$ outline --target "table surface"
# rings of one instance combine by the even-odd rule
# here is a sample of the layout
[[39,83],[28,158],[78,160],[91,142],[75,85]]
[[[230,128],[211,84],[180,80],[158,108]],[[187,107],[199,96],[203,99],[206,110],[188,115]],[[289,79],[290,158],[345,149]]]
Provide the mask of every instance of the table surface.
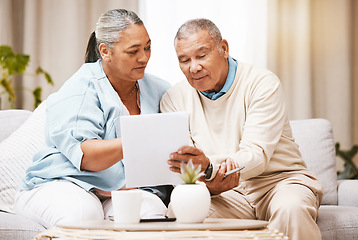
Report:
[[127,224],[119,223],[112,221],[108,220],[92,221],[85,221],[68,225],[56,225],[59,227],[71,229],[91,229],[95,230],[102,229],[100,230],[129,231],[166,231],[199,230],[240,230],[261,229],[267,227],[268,223],[267,221],[256,220],[248,219],[235,219],[213,218],[207,218],[201,223],[182,223],[175,221],[164,221],[156,222],[158,221],[135,223],[137,224]]
[[267,229],[267,222],[263,221],[236,219],[207,219],[201,224],[189,224],[161,222],[149,223],[143,223],[128,225],[119,224],[106,220],[99,222],[86,222],[77,224],[77,226],[59,226],[46,230],[38,235],[36,239],[40,240],[61,238],[62,239],[134,239],[218,239],[289,239],[278,231]]

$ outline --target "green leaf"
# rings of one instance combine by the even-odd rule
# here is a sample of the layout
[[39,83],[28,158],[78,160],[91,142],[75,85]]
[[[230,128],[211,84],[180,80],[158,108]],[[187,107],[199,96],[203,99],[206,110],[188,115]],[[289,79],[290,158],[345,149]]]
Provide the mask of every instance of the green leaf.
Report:
[[191,160],[186,164],[182,163],[180,168],[181,170],[180,178],[184,181],[185,184],[195,184],[195,183],[200,177],[204,175],[204,173],[200,173],[201,169],[201,165],[195,166],[194,165],[192,161]]
[[336,155],[340,157],[344,160],[345,164],[344,165],[345,168],[343,172],[339,172],[338,174],[338,178],[341,179],[358,179],[358,168],[353,161],[353,159],[358,152],[358,145],[353,145],[351,149],[347,150],[341,150],[340,148],[340,144],[337,142],[335,146],[336,151]]
[[38,66],[36,70],[36,74],[43,74],[49,84],[53,86],[54,84],[53,80],[52,79],[52,78],[49,73],[45,71],[39,66]]
[[[9,98],[9,102],[11,103],[11,107],[14,107],[16,99],[16,95],[14,90],[12,86],[12,80],[14,75],[23,74],[27,67],[30,60],[30,56],[21,53],[15,54],[10,46],[4,45],[0,45],[0,74],[1,72],[0,81],[0,88],[2,88],[6,91],[1,92],[0,94],[7,93]],[[34,107],[36,108],[41,102],[41,94],[42,90],[40,86],[33,91],[34,101]],[[36,74],[43,74],[48,84],[55,85],[49,73],[45,71],[39,66],[36,70]]]
[[12,51],[11,47],[5,45],[1,45],[3,46],[0,46],[0,64],[2,68],[7,70],[9,74],[10,75],[14,75],[21,74],[25,71],[28,64],[30,60],[30,56],[29,55],[21,54],[16,54]]
[[38,106],[42,101],[41,99],[42,89],[41,87],[37,87],[33,92],[34,100],[35,100],[34,105],[34,109],[38,107]]
[[3,57],[5,57],[9,56],[14,55],[14,54],[11,47],[6,45],[1,45],[0,48],[0,57],[1,55],[0,61],[2,61]]
[[13,106],[16,99],[16,95],[14,90],[12,86],[11,85],[12,82],[11,79],[7,79],[3,78],[2,80],[1,78],[0,84],[5,90],[8,95],[8,98],[12,106]]

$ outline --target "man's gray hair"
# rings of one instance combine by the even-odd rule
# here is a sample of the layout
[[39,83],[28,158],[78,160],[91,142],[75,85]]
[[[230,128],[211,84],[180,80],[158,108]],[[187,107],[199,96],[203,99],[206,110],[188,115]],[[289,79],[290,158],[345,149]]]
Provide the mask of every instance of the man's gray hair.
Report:
[[222,36],[219,29],[218,28],[213,22],[207,19],[201,18],[197,19],[195,19],[189,20],[182,25],[178,30],[175,37],[174,42],[181,39],[185,39],[189,37],[193,34],[198,32],[202,30],[206,30],[208,33],[211,39],[217,46],[220,52],[221,52],[219,48],[221,40],[222,40]]
[[95,32],[97,44],[97,48],[101,43],[105,43],[111,50],[113,45],[114,44],[120,41],[120,33],[127,29],[131,24],[143,25],[142,20],[138,17],[136,13],[123,9],[114,9],[102,14],[97,23]]

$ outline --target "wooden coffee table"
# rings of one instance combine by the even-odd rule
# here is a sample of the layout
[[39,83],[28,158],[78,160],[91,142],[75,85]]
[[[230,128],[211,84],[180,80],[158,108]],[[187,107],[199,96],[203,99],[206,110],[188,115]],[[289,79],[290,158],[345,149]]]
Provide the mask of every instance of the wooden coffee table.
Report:
[[126,225],[120,224],[107,220],[95,222],[85,222],[72,226],[57,226],[47,230],[39,234],[36,239],[40,240],[61,238],[62,239],[192,239],[279,239],[289,239],[278,231],[268,229],[266,221],[235,219],[206,219],[202,224],[184,224],[173,222],[154,222]]

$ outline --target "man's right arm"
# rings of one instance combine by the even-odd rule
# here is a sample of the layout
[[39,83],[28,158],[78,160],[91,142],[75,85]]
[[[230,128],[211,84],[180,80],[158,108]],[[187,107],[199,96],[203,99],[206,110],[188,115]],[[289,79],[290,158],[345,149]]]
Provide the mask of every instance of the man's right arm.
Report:
[[[213,163],[213,169],[214,173],[210,179],[206,180],[203,179],[212,195],[220,194],[221,193],[230,190],[235,187],[238,186],[240,177],[240,172],[235,173],[230,175],[224,179],[224,174],[229,171],[238,167],[238,165],[235,161],[227,159],[228,160],[222,159],[221,164]],[[161,112],[165,113],[166,112],[171,112],[180,111],[183,109],[178,108],[172,100],[171,96],[168,92],[163,95],[161,100],[160,107]],[[176,169],[178,173],[180,169],[174,166],[174,169]],[[191,146],[194,146],[193,142]],[[208,165],[206,164],[204,167]]]
[[221,163],[219,169],[216,174],[216,175],[213,179],[209,181],[205,181],[205,183],[207,187],[212,195],[216,195],[221,194],[221,193],[232,189],[238,186],[239,184],[240,176],[240,172],[238,172],[231,174],[226,177],[224,177],[225,173],[229,171],[239,167],[237,163],[231,159],[227,159]]

